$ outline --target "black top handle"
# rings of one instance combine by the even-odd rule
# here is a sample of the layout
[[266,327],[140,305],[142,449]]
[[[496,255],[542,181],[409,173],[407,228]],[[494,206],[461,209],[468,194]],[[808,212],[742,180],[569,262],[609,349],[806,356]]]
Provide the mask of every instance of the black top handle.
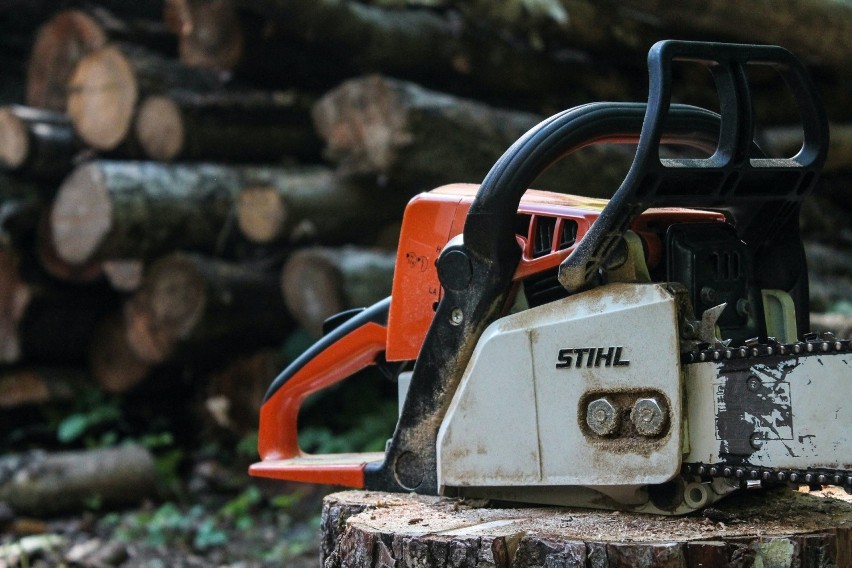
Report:
[[[788,51],[781,47],[674,41],[662,41],[653,46],[648,55],[650,86],[648,106],[636,155],[624,182],[575,250],[560,266],[559,281],[570,293],[587,288],[593,281],[596,273],[637,215],[651,206],[682,206],[711,208],[727,212],[742,239],[755,251],[773,238],[798,211],[798,205],[813,189],[826,158],[829,138],[828,122],[818,94],[803,65]],[[721,122],[718,147],[708,159],[660,159],[659,149],[665,127],[671,119],[671,66],[674,61],[696,62],[706,65],[713,75],[720,102]],[[765,66],[773,69],[782,77],[793,96],[801,117],[804,144],[795,156],[785,159],[765,158],[754,143],[754,114],[747,72],[747,66]]]

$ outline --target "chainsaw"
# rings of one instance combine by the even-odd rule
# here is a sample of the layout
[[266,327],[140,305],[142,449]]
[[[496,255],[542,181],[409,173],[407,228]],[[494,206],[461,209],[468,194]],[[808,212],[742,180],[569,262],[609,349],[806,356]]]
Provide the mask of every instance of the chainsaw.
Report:
[[[827,152],[829,127],[816,90],[800,62],[786,50],[772,46],[666,41],[653,45],[648,57],[650,84],[648,103],[592,103],[566,110],[536,125],[505,152],[479,186],[454,184],[415,196],[404,213],[391,297],[372,306],[330,317],[323,337],[285,369],[271,384],[260,411],[259,462],[250,467],[251,475],[376,490],[613,509],[672,515],[699,510],[740,488],[779,483],[840,486],[852,492],[852,342],[809,332],[808,277],[798,219],[801,202],[813,191]],[[298,412],[304,398],[375,364],[397,380],[401,411],[384,452],[322,455],[304,454],[298,444]],[[541,172],[568,153],[598,143],[636,143],[635,158],[621,186],[608,201],[527,189]],[[792,158],[768,158],[754,140],[755,122],[747,70],[752,67],[771,68],[785,80],[800,113],[803,145]],[[673,61],[704,64],[713,76],[721,112],[671,102]],[[694,154],[660,150],[677,146]]]

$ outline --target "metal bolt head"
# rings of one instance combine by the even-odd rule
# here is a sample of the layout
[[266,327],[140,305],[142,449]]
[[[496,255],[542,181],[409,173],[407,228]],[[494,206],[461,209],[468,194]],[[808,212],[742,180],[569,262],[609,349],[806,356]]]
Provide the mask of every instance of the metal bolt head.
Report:
[[455,326],[459,325],[463,322],[464,317],[463,313],[461,309],[457,307],[452,309],[450,316],[450,323]]
[[655,397],[638,399],[632,408],[630,417],[639,434],[645,436],[654,436],[659,435],[662,431],[666,417],[666,413]]
[[758,377],[752,375],[747,378],[747,387],[749,391],[755,393],[759,391],[762,387],[762,383]]
[[592,401],[587,407],[586,422],[590,429],[597,434],[601,436],[606,436],[615,432],[620,427],[620,412],[617,406],[612,403],[608,398],[601,398]]

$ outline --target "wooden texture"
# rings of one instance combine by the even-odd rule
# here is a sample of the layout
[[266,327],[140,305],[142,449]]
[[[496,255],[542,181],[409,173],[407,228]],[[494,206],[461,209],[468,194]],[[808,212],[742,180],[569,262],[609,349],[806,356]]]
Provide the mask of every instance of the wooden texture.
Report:
[[164,58],[156,53],[129,44],[110,44],[87,55],[78,62],[68,82],[69,96],[67,111],[80,138],[96,150],[109,151],[115,150],[124,143],[123,153],[132,153],[132,143],[127,141],[139,103],[147,96],[163,93],[177,86],[190,90],[203,92],[217,89],[222,85],[218,74],[204,70],[188,68],[173,60]]
[[20,272],[20,254],[6,238],[0,237],[0,363],[13,363],[19,360],[22,352],[19,325],[31,300],[32,294],[30,287],[23,279]]
[[[497,160],[519,137],[544,118],[538,115],[493,107],[476,101],[459,98],[426,89],[415,84],[374,75],[348,81],[327,94],[314,105],[313,115],[317,130],[326,142],[325,157],[337,163],[341,174],[352,176],[373,176],[409,195],[448,183],[458,182],[479,183]],[[581,151],[561,161],[536,181],[535,187],[588,195],[609,197],[617,189],[629,166],[632,155],[623,148],[612,146],[596,146]]]
[[233,71],[243,59],[246,38],[244,34],[239,15],[232,0],[166,0],[167,23],[179,39],[179,50],[180,58],[187,66],[209,68],[224,71]]
[[40,26],[33,44],[27,69],[27,105],[64,112],[67,107],[68,91],[67,84],[78,62],[88,54],[107,45],[111,41],[123,41],[154,48],[167,53],[176,51],[176,41],[167,34],[164,25],[157,21],[140,17],[136,14],[118,13],[101,4],[89,4],[82,8],[61,10]]
[[141,103],[134,127],[136,137],[143,151],[149,158],[162,161],[187,160],[199,160],[250,163],[278,162],[285,158],[318,161],[321,144],[311,125],[308,112],[310,100],[292,91],[222,91],[214,93],[200,93],[183,90],[173,90],[166,94],[147,97]]
[[241,187],[236,204],[236,218],[239,229],[246,238],[255,243],[285,245],[308,241],[334,244],[363,241],[379,231],[383,224],[400,217],[404,207],[404,200],[385,195],[376,188],[370,188],[368,184],[360,185],[343,180],[327,168],[314,166],[281,170],[279,175],[269,178],[269,183],[249,183]]
[[186,351],[195,348],[215,360],[215,350],[220,348],[222,354],[234,354],[247,347],[274,344],[282,340],[292,328],[278,289],[275,275],[256,266],[228,263],[196,255],[174,253],[158,260],[150,266],[140,287],[125,305],[124,312],[126,335],[129,347],[141,360],[154,364],[165,362],[179,349]]
[[0,107],[0,167],[9,171],[23,174],[42,180],[57,181],[71,171],[74,159],[82,148],[77,139],[67,116],[61,113],[16,105]]
[[[726,498],[708,516],[667,517],[563,508],[500,508],[481,502],[468,502],[443,498],[369,492],[346,492],[329,495],[323,503],[321,553],[325,568],[350,567],[497,567],[502,568],[563,567],[658,568],[696,568],[702,566],[764,567],[775,566],[790,568],[845,566],[852,560],[852,503],[783,489],[742,493]],[[725,522],[712,521],[714,514]]]
[[88,366],[90,373],[102,390],[115,393],[127,392],[145,379],[149,374],[153,365],[139,357],[129,345],[123,315],[119,312],[110,315],[102,319],[91,336],[88,355]]
[[368,307],[390,295],[396,254],[384,251],[347,246],[340,248],[314,247],[298,250],[287,259],[281,274],[281,288],[285,303],[289,311],[300,325],[316,338],[322,335],[322,324],[328,318],[344,310],[360,307]]
[[325,56],[348,73],[338,78],[379,70],[389,75],[415,81],[426,81],[438,88],[447,89],[460,94],[476,92],[483,98],[493,102],[541,105],[553,103],[559,108],[593,100],[604,100],[634,92],[632,83],[616,73],[611,59],[593,61],[579,49],[559,57],[509,39],[498,32],[479,25],[475,19],[460,18],[452,11],[417,9],[398,9],[349,1],[327,0],[238,0],[237,5],[260,14],[275,22],[279,35],[297,39]]
[[126,445],[115,448],[49,454],[38,451],[22,454],[4,456],[0,462],[0,501],[6,501],[18,514],[31,515],[49,515],[78,509],[89,503],[99,502],[104,506],[114,506],[118,504],[137,503],[156,494],[156,470],[153,457],[147,450],[137,445]]
[[259,167],[232,168],[210,164],[188,165],[168,165],[151,162],[94,161],[78,167],[60,186],[49,215],[50,243],[59,258],[74,266],[109,259],[131,259],[149,260],[176,249],[193,250],[212,253],[220,250],[229,235],[229,216],[240,188],[249,183],[266,183],[280,175],[286,176],[289,172],[277,168]]
[[81,385],[86,383],[88,378],[85,374],[72,368],[58,367],[23,367],[8,370],[0,374],[0,408],[9,409],[52,402],[73,400]]

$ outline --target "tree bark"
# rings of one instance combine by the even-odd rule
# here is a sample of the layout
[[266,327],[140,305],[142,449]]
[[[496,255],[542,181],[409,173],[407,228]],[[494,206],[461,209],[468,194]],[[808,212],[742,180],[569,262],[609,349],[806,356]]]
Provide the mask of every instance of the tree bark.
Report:
[[378,71],[413,81],[428,81],[436,87],[467,95],[477,93],[493,102],[541,107],[564,108],[592,100],[608,100],[635,91],[633,84],[616,73],[610,59],[593,61],[580,51],[563,50],[561,57],[508,40],[474,21],[461,18],[454,12],[419,9],[395,9],[345,0],[238,0],[237,4],[246,10],[259,13],[274,21],[280,34],[298,40],[349,70],[343,77]]
[[47,454],[39,451],[3,457],[0,466],[0,501],[6,501],[18,514],[33,515],[50,515],[82,508],[94,499],[104,506],[132,503],[137,503],[156,494],[156,470],[153,458],[147,450],[137,445],[128,445],[115,448]]
[[24,316],[32,296],[30,288],[22,279],[19,268],[21,260],[19,254],[5,237],[0,237],[0,363],[13,363],[19,360],[22,352],[19,325]]
[[289,257],[281,273],[281,289],[287,308],[299,324],[315,337],[321,336],[323,322],[328,318],[344,310],[360,307],[367,307],[390,295],[395,259],[395,254],[387,252],[346,246],[338,249],[313,247],[299,250]]
[[243,235],[253,243],[286,245],[307,241],[316,241],[327,244],[338,244],[346,242],[362,242],[378,231],[384,223],[400,218],[404,209],[404,200],[384,195],[378,191],[343,180],[324,167],[308,167],[282,170],[282,174],[271,179],[269,183],[247,184],[241,188],[236,205],[237,224]]
[[309,100],[293,92],[267,92],[263,91],[200,93],[181,90],[162,95],[149,96],[142,101],[135,123],[135,134],[144,153],[151,159],[164,161],[195,160],[253,163],[279,162],[284,158],[319,162],[321,144],[312,127],[309,115]]
[[291,326],[273,274],[253,266],[227,263],[195,255],[175,253],[160,259],[151,265],[139,289],[125,305],[124,311],[126,335],[129,347],[141,360],[154,364],[165,362],[178,350],[200,352],[201,356],[219,360],[225,354],[237,354],[243,349],[281,342]]
[[67,115],[35,108],[13,105],[0,108],[0,166],[9,171],[48,181],[58,181],[71,171],[75,157],[81,149],[81,145],[77,139]]
[[[207,92],[215,90],[221,86],[221,78],[215,73],[199,69],[190,69],[173,60],[166,59],[155,53],[131,45],[113,44],[89,53],[79,61],[68,82],[69,95],[67,111],[80,138],[96,150],[115,151],[129,136],[138,105],[146,96],[163,93],[178,86],[186,89]],[[127,143],[120,153],[127,154],[134,153],[132,141]]]
[[103,6],[90,6],[85,9],[61,10],[39,28],[31,52],[27,69],[27,86],[26,101],[28,105],[62,112],[66,112],[68,96],[67,84],[77,63],[86,55],[105,46],[110,41],[125,41],[148,46],[167,52],[176,53],[175,39],[168,35],[163,25],[151,20],[144,20],[123,14],[119,16]]
[[91,338],[88,355],[88,365],[91,375],[102,389],[107,392],[122,393],[130,390],[146,378],[149,374],[153,365],[141,359],[129,346],[123,315],[119,312],[107,316],[99,323]]
[[[313,116],[318,131],[326,143],[326,157],[337,163],[341,174],[352,176],[376,176],[410,195],[448,183],[461,182],[479,183],[506,149],[544,117],[532,114],[502,109],[428,90],[414,84],[376,76],[350,80],[326,95],[314,105]],[[536,187],[609,198],[618,187],[629,167],[632,155],[623,148],[612,146],[595,146],[581,151],[561,161],[536,181]]]
[[176,249],[196,250],[211,253],[219,251],[228,240],[229,230],[228,220],[238,190],[251,180],[268,180],[282,174],[282,170],[271,168],[231,168],[207,164],[191,165],[167,165],[150,162],[122,162],[96,161],[79,166],[61,185],[52,206],[49,219],[50,235],[41,236],[64,262],[76,266],[103,260],[129,258],[149,260]]
[[714,511],[727,521],[716,523],[703,516],[665,517],[562,508],[493,508],[486,505],[443,498],[369,492],[334,493],[324,500],[321,527],[321,560],[325,568],[375,566],[403,568],[416,566],[445,567],[480,566],[515,568],[550,566],[581,566],[695,568],[702,566],[783,566],[791,568],[842,566],[852,560],[852,529],[849,525],[852,504],[782,489],[729,496]]

